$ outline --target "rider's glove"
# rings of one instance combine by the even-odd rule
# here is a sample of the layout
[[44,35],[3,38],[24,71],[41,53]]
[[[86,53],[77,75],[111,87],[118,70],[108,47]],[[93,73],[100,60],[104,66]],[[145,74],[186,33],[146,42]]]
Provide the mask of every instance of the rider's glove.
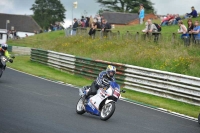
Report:
[[8,60],[10,61],[8,62],[13,63],[13,60],[11,59]]

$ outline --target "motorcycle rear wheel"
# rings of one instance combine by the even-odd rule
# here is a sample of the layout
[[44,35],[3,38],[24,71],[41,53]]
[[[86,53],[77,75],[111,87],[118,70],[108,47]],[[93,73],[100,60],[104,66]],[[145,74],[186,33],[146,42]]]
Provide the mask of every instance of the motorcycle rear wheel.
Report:
[[100,115],[100,119],[104,121],[108,120],[114,113],[115,109],[115,103],[114,102],[110,102],[110,103],[105,104],[102,108]]
[[76,106],[76,110],[77,114],[80,114],[81,115],[85,113],[85,111],[83,103],[82,98],[80,98]]

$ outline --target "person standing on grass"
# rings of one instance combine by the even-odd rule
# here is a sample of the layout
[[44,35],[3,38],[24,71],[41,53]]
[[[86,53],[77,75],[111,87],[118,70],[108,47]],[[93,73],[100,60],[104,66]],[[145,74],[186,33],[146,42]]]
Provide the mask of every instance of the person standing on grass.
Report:
[[182,20],[181,19],[178,23],[179,26],[178,33],[183,35],[181,35],[181,38],[188,37],[189,37],[188,31],[186,26],[184,25]]
[[194,36],[195,40],[200,40],[200,28],[199,21],[197,19],[194,24],[195,25],[194,29],[189,32],[192,33]]
[[[194,27],[192,20],[193,19],[188,19],[187,23],[188,25],[188,33],[190,33],[190,31],[192,31]],[[189,36],[191,39],[192,35],[192,34],[189,34]]]
[[74,18],[74,23],[72,29],[72,35],[76,35],[76,31],[78,27],[78,23],[76,18]]
[[144,4],[140,4],[139,17],[140,24],[143,24],[144,20],[145,12],[143,5]]

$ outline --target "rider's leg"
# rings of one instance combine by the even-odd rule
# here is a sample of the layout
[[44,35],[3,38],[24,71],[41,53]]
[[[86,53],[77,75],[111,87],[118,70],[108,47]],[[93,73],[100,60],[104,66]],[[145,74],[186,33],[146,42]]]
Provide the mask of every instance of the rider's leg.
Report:
[[85,101],[85,99],[89,97],[91,95],[95,95],[97,93],[98,87],[96,83],[96,81],[94,81],[91,86],[87,94],[84,96],[83,95],[83,99],[82,97],[83,101]]

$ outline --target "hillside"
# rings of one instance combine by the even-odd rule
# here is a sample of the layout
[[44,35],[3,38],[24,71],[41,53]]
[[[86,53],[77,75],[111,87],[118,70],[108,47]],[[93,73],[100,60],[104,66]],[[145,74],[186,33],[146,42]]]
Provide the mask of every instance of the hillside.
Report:
[[145,25],[136,25],[134,26],[121,26],[117,27],[113,32],[117,31],[119,30],[123,38],[119,38],[107,39],[108,38],[100,39],[91,39],[86,35],[82,35],[70,37],[65,37],[64,31],[60,31],[40,34],[23,39],[17,40],[12,40],[8,41],[8,45],[23,46],[32,47],[66,53],[95,59],[107,60],[110,61],[123,63],[150,68],[179,73],[193,76],[200,77],[200,49],[199,45],[195,44],[190,45],[189,47],[185,47],[178,34],[176,38],[176,41],[172,42],[171,37],[173,32],[177,32],[178,26],[168,26],[162,27],[162,40],[157,43],[152,42],[154,41],[139,39],[141,40],[137,41],[131,36],[126,38],[125,34],[127,30],[135,34],[135,33],[144,29]]

